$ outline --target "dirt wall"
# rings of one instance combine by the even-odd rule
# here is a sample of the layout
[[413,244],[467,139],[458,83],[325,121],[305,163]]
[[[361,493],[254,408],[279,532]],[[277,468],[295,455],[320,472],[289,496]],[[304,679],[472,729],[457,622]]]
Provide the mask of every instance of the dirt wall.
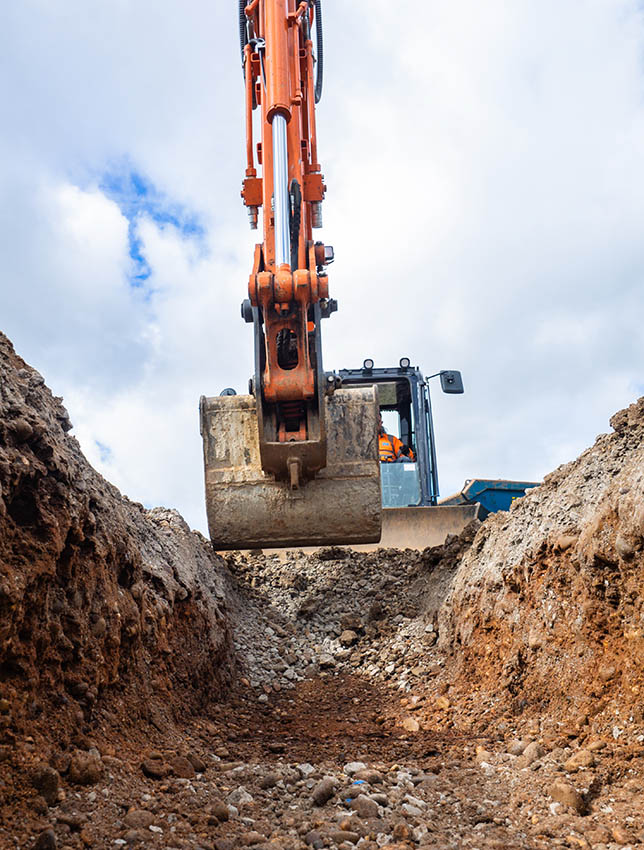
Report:
[[506,698],[515,697],[521,706],[560,706],[579,713],[599,711],[609,698],[627,706],[642,702],[644,647],[644,398],[611,418],[612,433],[603,434],[577,460],[562,466],[546,477],[544,484],[516,502],[511,511],[490,517],[483,525],[452,577],[450,588],[439,614],[439,646],[451,656],[464,681],[481,683]]
[[64,738],[83,726],[99,705],[111,704],[115,722],[135,724],[141,717],[162,726],[175,716],[213,699],[230,678],[230,632],[222,580],[222,563],[201,535],[192,533],[176,511],[157,509],[150,511],[124,497],[88,465],[73,435],[67,411],[45,385],[42,376],[16,355],[9,341],[0,334],[0,743],[10,742],[17,733],[41,727]]

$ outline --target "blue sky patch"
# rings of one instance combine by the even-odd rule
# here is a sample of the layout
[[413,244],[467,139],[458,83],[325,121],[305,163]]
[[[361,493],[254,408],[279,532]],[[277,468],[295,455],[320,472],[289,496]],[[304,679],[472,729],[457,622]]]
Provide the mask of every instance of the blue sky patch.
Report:
[[129,254],[132,260],[133,268],[130,278],[130,284],[135,287],[142,287],[151,274],[151,268],[143,252],[143,244],[139,234],[139,226],[141,219],[146,217],[152,220],[162,229],[169,225],[176,229],[182,237],[202,240],[205,230],[197,215],[159,191],[154,184],[134,169],[126,167],[105,172],[99,183],[99,188],[109,199],[115,202],[128,221]]
[[112,451],[109,446],[106,445],[95,439],[95,443],[99,451],[100,459],[102,463],[109,463],[112,459],[113,455]]

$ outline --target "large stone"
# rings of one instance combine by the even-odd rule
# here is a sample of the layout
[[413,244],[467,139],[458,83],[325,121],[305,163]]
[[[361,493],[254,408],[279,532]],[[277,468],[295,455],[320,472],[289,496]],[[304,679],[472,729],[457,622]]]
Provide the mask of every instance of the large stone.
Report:
[[356,614],[344,614],[340,620],[340,624],[343,631],[349,630],[357,633],[363,630],[363,624],[361,618]]
[[49,828],[39,834],[34,845],[34,850],[56,850],[57,846],[57,840],[53,829]]
[[324,841],[321,834],[316,830],[310,830],[304,837],[305,843],[309,846],[313,848],[313,850],[321,850],[324,846]]
[[309,763],[303,763],[296,765],[296,769],[297,769],[302,779],[307,779],[311,774],[315,773],[316,768]]
[[566,771],[571,772],[581,769],[589,768],[595,766],[595,759],[593,753],[587,749],[580,749],[573,753],[571,757],[563,764]]
[[523,740],[519,739],[515,739],[508,744],[507,752],[512,755],[517,757],[522,755],[529,743],[528,741]]
[[241,836],[241,843],[246,846],[255,846],[261,844],[265,841],[265,837],[256,831],[251,831]]
[[251,805],[254,803],[254,798],[246,789],[243,785],[242,785],[230,793],[226,798],[228,803],[238,808]]
[[357,773],[357,772],[366,768],[366,764],[363,762],[356,761],[354,762],[350,762],[346,764],[343,769],[348,776],[352,776]]
[[270,789],[275,787],[279,781],[280,777],[277,773],[273,772],[268,772],[260,778],[258,783],[260,788],[264,790]]
[[202,774],[206,772],[207,768],[206,762],[199,756],[197,754],[189,752],[186,757],[193,767],[196,772]]
[[355,631],[346,629],[342,632],[339,639],[341,644],[345,647],[349,647],[354,645],[358,640],[358,635]]
[[182,778],[190,779],[195,777],[196,773],[194,766],[188,758],[178,755],[170,759],[170,766],[175,776]]
[[421,818],[423,814],[422,809],[410,803],[406,802],[401,805],[401,811],[406,815],[412,818]]
[[317,783],[312,792],[312,800],[316,806],[323,806],[334,796],[335,792],[336,783],[334,779],[330,777],[325,777]]
[[164,779],[170,772],[170,766],[161,759],[154,759],[150,758],[143,761],[141,765],[142,772],[149,778],[156,779]]
[[352,799],[349,807],[356,812],[358,816],[364,819],[373,818],[377,818],[379,810],[378,804],[373,800],[360,793],[356,798]]
[[230,817],[230,813],[228,805],[222,800],[215,800],[206,809],[207,813],[215,818],[219,822],[224,822],[228,821]]
[[364,768],[355,772],[353,775],[354,782],[356,780],[365,782],[371,785],[378,784],[383,782],[383,777],[380,772],[372,768]]
[[62,811],[57,814],[57,822],[68,826],[72,832],[80,832],[85,824],[86,824],[88,819],[86,815],[77,811],[74,810],[70,811]]
[[532,742],[525,748],[521,756],[518,757],[516,764],[517,768],[526,768],[544,755],[544,749],[536,742]]
[[585,808],[584,800],[579,792],[569,783],[562,780],[556,780],[549,790],[549,793],[553,800],[571,808],[579,814],[583,812]]
[[347,842],[351,844],[357,844],[360,839],[360,835],[358,833],[341,830],[331,830],[329,833],[329,837],[336,845],[340,845],[344,842]]
[[130,809],[123,819],[124,823],[128,826],[134,829],[146,829],[155,822],[155,817],[153,813],[147,810],[135,809]]
[[37,765],[32,774],[32,784],[40,793],[45,800],[48,806],[52,806],[56,804],[58,797],[60,778],[58,771],[46,764]]
[[102,761],[97,751],[90,750],[88,752],[77,750],[71,760],[69,770],[69,779],[73,784],[84,785],[91,785],[99,782],[103,774],[104,769]]
[[393,838],[397,841],[409,841],[412,837],[412,831],[408,824],[402,821],[394,825],[393,834]]

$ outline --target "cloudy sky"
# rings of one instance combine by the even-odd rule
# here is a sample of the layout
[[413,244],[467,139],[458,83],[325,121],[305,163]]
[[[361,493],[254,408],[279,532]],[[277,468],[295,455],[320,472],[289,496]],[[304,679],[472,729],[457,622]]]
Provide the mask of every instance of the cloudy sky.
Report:
[[[318,116],[320,155],[328,187],[322,238],[337,251],[329,282],[341,310],[323,325],[326,369],[358,366],[367,355],[383,366],[407,356],[427,374],[449,367],[463,370],[464,396],[433,395],[441,492],[448,495],[470,477],[539,478],[592,443],[612,414],[644,393],[644,11],[640,0],[429,0],[425,3],[324,0],[326,85]],[[236,0],[25,0],[4,4],[1,19],[0,243],[4,269],[0,328],[66,403],[85,454],[100,471],[134,500],[177,507],[192,526],[205,530],[198,398],[231,385],[243,392],[252,369],[252,330],[239,319],[255,241],[238,195],[244,167],[243,91],[238,49]]]

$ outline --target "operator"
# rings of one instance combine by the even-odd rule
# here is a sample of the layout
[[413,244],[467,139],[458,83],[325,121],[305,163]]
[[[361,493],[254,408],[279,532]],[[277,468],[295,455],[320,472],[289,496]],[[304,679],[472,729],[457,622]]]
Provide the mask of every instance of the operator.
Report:
[[414,462],[415,458],[412,450],[407,446],[397,437],[389,434],[385,432],[383,421],[381,416],[379,422],[379,429],[378,433],[379,439],[379,458],[381,463],[400,462],[405,463]]

